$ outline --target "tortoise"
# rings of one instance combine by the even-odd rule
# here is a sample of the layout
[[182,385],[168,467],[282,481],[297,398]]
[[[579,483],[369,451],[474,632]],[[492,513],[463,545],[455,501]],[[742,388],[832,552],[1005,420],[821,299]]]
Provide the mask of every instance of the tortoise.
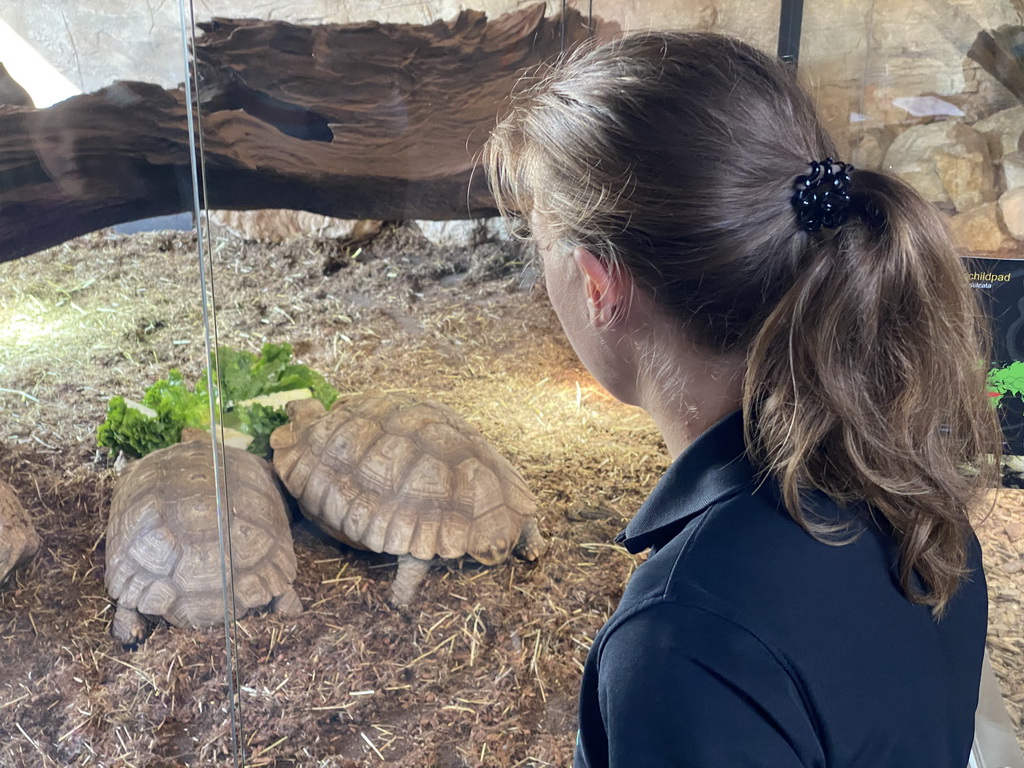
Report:
[[355,548],[398,555],[398,568],[388,600],[399,609],[408,606],[435,558],[457,558],[467,554],[484,565],[494,565],[506,560],[512,551],[528,560],[536,560],[547,548],[535,520],[537,503],[520,474],[467,422],[448,406],[432,401],[418,401],[404,394],[368,394],[337,400],[328,412],[317,399],[294,400],[286,405],[289,422],[272,432],[273,463],[284,485],[297,500],[301,511],[326,533]]
[[19,501],[13,487],[0,479],[0,584],[4,581],[11,571],[28,563],[39,549],[40,539],[26,511]]
[[[175,627],[209,627],[224,620],[224,606],[213,459],[209,435],[202,430],[185,429],[180,443],[155,451],[127,465],[114,490],[107,528],[105,583],[117,606],[110,631],[125,646],[137,645],[148,635],[148,617],[162,617]],[[224,447],[223,484],[232,513],[229,532],[231,577],[234,599],[228,603],[240,614],[269,604],[272,611],[294,616],[303,610],[292,584],[297,570],[285,501],[268,462],[239,448]]]

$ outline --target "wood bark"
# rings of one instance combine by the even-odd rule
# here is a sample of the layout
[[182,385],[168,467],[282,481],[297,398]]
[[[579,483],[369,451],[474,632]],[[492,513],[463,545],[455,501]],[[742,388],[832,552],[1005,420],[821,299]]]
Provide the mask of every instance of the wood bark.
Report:
[[[199,76],[199,123],[209,209],[293,208],[343,218],[446,219],[493,215],[494,205],[481,172],[474,173],[476,158],[523,70],[553,59],[564,43],[569,47],[588,37],[587,21],[571,9],[565,22],[545,17],[542,3],[488,21],[482,12],[464,11],[453,21],[422,25],[372,23],[308,26],[271,21],[216,19],[204,24],[193,55]],[[119,82],[97,92],[75,97],[43,110],[0,105],[0,261],[17,258],[100,228],[143,218],[192,210],[192,188],[185,92],[145,83]]]
[[994,30],[983,30],[978,33],[967,54],[969,58],[979,63],[981,67],[1024,104],[1024,56],[1021,51],[1024,40],[1024,27],[1004,25]]

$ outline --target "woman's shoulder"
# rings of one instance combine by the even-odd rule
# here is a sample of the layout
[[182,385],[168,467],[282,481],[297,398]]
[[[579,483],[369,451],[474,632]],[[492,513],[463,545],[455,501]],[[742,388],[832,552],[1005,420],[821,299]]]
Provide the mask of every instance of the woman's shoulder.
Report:
[[823,540],[807,531],[790,516],[770,479],[734,489],[732,493],[718,499],[688,519],[681,528],[658,544],[632,578],[623,601],[638,602],[657,597],[688,601],[707,595],[729,595],[734,584],[745,592],[778,591],[791,581],[795,587],[813,572],[821,573],[846,569],[871,571],[880,578],[887,574],[895,554],[895,543],[860,506],[841,508],[822,494],[808,494],[806,508],[811,518],[832,532]]
[[[937,627],[928,607],[912,603],[899,586],[898,545],[884,522],[858,506],[840,507],[822,495],[808,495],[807,508],[814,519],[835,529],[824,540],[811,534],[793,520],[771,489],[762,485],[716,501],[661,546],[636,570],[609,625],[610,630],[645,613],[642,623],[657,617],[670,626],[676,614],[682,623],[694,620],[694,611],[712,614],[759,639],[784,656],[818,655],[822,644],[833,647],[837,641],[857,643],[868,648],[886,644],[883,639],[899,631],[910,645],[934,643]],[[972,536],[968,565],[972,571],[951,603],[947,618],[939,625],[939,634],[983,635],[987,602],[979,548]]]

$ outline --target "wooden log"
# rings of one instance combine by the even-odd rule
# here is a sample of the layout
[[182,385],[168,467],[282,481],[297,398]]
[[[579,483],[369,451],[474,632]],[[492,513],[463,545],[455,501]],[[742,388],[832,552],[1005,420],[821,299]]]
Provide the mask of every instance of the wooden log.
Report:
[[983,30],[978,33],[967,54],[969,58],[979,63],[983,69],[1001,84],[1024,104],[1024,56],[1021,52],[1021,44],[1024,40],[1024,27],[1004,25],[994,30]]
[[30,95],[8,72],[4,64],[0,61],[0,105],[26,106],[35,107],[34,103]]
[[[494,205],[481,172],[473,173],[478,153],[523,70],[552,59],[561,49],[561,19],[547,19],[540,3],[489,21],[481,12],[463,11],[455,20],[424,25],[374,23],[308,26],[271,21],[216,19],[204,25],[194,53],[199,74],[199,111],[206,175],[207,207],[232,209],[291,208],[343,218],[404,219],[446,219],[493,215]],[[120,82],[96,92],[72,98],[44,110],[0,106],[0,261],[17,258],[100,228],[127,221],[193,209],[185,92],[144,83]],[[572,9],[566,17],[565,45],[572,46],[588,36],[586,19]]]

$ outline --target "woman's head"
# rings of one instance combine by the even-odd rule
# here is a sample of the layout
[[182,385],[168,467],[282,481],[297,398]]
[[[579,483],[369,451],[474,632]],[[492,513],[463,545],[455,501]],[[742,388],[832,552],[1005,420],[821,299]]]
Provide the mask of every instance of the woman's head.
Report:
[[522,95],[508,118],[494,132],[488,146],[488,166],[500,206],[541,218],[553,238],[586,247],[617,269],[624,269],[670,314],[684,322],[697,341],[718,352],[749,346],[772,304],[792,285],[807,251],[808,235],[800,228],[790,204],[795,176],[807,171],[808,161],[834,155],[834,147],[820,126],[811,102],[782,64],[744,44],[717,35],[650,33],[633,36],[574,56],[550,79]]
[[[994,420],[983,394],[985,329],[956,251],[938,214],[904,183],[883,174],[858,170],[851,173],[852,216],[838,228],[807,232],[793,207],[794,183],[814,162],[837,156],[811,102],[786,65],[740,42],[714,34],[649,32],[579,52],[515,98],[511,112],[495,129],[485,149],[485,164],[500,208],[540,223],[552,258],[586,250],[612,274],[624,274],[639,295],[675,324],[679,334],[713,356],[739,356],[745,364],[744,398],[750,455],[781,483],[791,515],[813,532],[815,525],[800,511],[799,489],[815,487],[842,501],[866,500],[889,518],[901,541],[904,586],[910,595],[941,610],[962,574],[967,509],[976,487],[959,469],[999,449]],[[914,571],[925,581],[925,593],[914,592]]]

